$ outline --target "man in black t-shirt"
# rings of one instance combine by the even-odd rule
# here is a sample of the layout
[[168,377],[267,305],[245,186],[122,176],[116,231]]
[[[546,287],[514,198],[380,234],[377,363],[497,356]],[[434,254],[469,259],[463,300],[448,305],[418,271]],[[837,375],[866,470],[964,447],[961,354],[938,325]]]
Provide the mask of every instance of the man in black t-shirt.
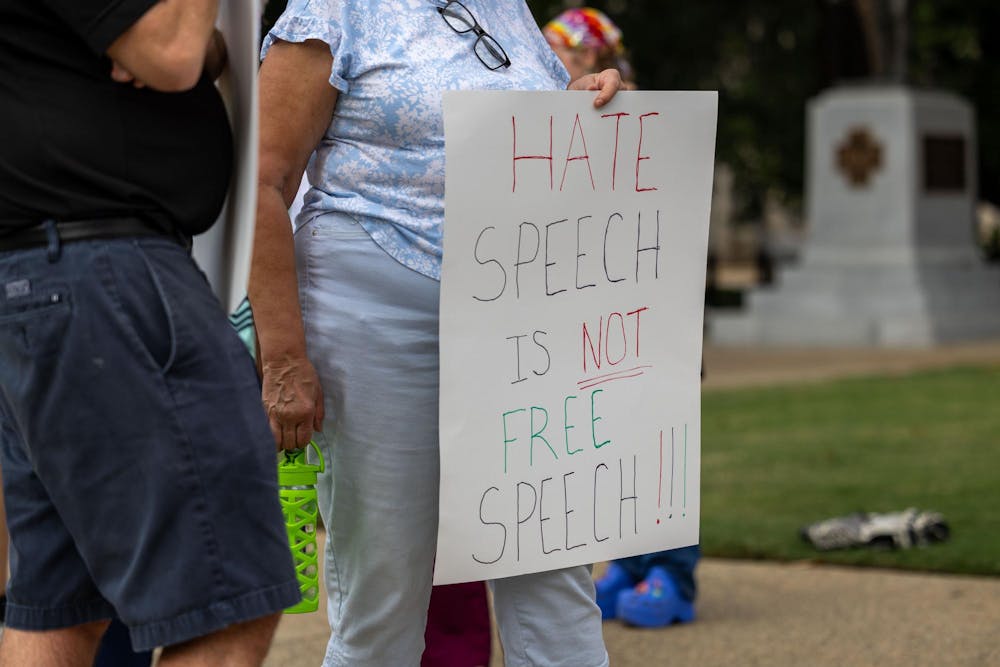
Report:
[[226,112],[206,68],[218,51],[213,31],[219,0],[0,0],[0,453],[11,546],[6,627],[0,645],[0,667],[46,665],[89,666],[108,619],[117,616],[127,625],[136,651],[165,645],[160,665],[260,665],[281,611],[299,600],[299,591],[277,495],[274,446],[251,361],[188,251],[190,237],[207,229],[218,216],[230,179],[232,147]]
[[[231,136],[223,103],[210,80],[200,77],[208,44],[185,49],[179,44],[156,45],[161,26],[138,32],[148,14],[143,11],[158,4],[153,0],[43,0],[39,2],[0,1],[0,164],[0,235],[51,219],[65,221],[137,215],[191,235],[204,231],[214,220],[226,194],[230,176]],[[155,91],[117,82],[111,78],[111,58]],[[185,40],[210,40],[212,24],[207,28],[186,28]],[[170,0],[154,16],[179,3]],[[216,3],[204,1],[187,4],[208,6]],[[203,21],[213,15],[203,10]]]

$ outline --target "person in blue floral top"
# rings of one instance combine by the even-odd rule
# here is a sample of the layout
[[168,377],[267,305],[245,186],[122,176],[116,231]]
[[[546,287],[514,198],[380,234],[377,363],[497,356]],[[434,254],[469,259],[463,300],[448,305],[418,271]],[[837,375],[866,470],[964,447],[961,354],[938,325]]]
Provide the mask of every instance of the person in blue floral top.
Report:
[[[608,70],[573,81],[548,46],[523,0],[396,0],[292,0],[264,40],[260,78],[260,191],[249,295],[257,325],[264,403],[279,448],[301,448],[318,430],[329,466],[318,487],[328,537],[325,568],[331,634],[324,665],[360,667],[415,667],[420,661],[432,575],[438,514],[438,308],[445,178],[442,92],[455,89],[593,90],[596,109],[607,103],[622,86],[618,71]],[[495,611],[507,665],[598,667],[608,664],[590,571],[584,566],[491,582]],[[286,214],[306,166],[310,187],[293,225]]]

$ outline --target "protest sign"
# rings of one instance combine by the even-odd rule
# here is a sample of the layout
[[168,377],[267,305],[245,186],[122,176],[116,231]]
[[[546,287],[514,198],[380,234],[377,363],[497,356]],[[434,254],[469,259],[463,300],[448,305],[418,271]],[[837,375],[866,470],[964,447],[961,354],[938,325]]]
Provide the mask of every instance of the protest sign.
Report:
[[446,147],[446,213],[441,301],[440,518],[435,584],[487,579],[548,570],[697,543],[700,501],[700,378],[705,274],[717,111],[716,92],[626,92],[600,111],[593,108],[594,92],[447,92],[444,103]]

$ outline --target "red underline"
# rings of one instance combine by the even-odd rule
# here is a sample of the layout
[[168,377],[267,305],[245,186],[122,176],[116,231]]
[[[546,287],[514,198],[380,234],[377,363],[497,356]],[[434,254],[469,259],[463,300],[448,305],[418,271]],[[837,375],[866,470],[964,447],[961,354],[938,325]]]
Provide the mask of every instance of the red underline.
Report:
[[577,382],[579,390],[585,389],[608,382],[636,377],[645,373],[643,369],[653,367],[649,365],[643,365],[628,369],[624,369],[616,372],[584,379]]

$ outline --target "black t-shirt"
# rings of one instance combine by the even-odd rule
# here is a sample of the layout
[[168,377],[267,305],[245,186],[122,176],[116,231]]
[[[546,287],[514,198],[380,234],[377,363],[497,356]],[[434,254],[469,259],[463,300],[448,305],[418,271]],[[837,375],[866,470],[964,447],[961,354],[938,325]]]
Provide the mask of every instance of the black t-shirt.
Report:
[[154,5],[158,0],[0,0],[0,235],[50,219],[62,221],[99,219],[105,217],[139,217],[181,229],[191,235],[204,231],[215,221],[226,195],[232,164],[232,139],[224,105],[214,85],[204,76],[194,89],[181,93],[163,93],[110,80],[111,61],[104,54],[109,45]]

